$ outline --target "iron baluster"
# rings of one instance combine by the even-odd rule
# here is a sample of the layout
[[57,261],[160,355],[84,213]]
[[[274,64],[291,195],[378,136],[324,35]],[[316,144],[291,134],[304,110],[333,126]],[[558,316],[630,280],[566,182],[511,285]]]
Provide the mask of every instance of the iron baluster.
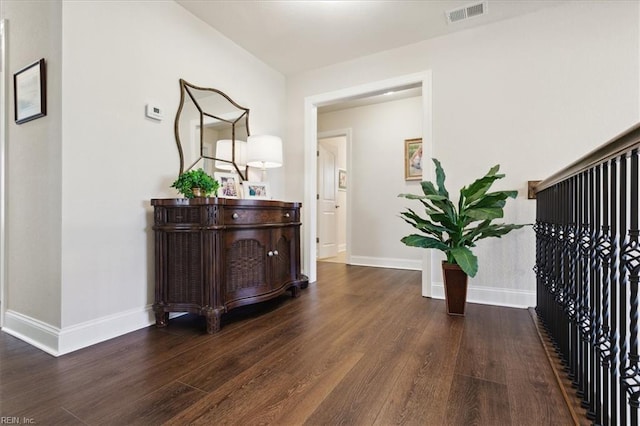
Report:
[[618,236],[619,250],[618,261],[619,265],[618,280],[618,343],[618,376],[621,388],[619,398],[619,420],[620,424],[627,424],[627,416],[625,384],[623,378],[624,372],[627,362],[627,287],[628,279],[625,258],[625,240],[624,236],[627,228],[627,161],[626,154],[619,156],[619,164],[620,168],[619,177],[619,189],[618,193],[619,215]]
[[622,262],[628,275],[630,297],[629,318],[629,339],[628,343],[629,349],[627,363],[622,374],[623,387],[629,396],[630,414],[630,424],[638,425],[638,414],[640,390],[640,378],[638,348],[638,284],[640,280],[640,247],[638,239],[639,232],[638,227],[638,149],[634,149],[631,154],[631,167],[629,199],[630,198],[629,212],[630,226],[622,254]]

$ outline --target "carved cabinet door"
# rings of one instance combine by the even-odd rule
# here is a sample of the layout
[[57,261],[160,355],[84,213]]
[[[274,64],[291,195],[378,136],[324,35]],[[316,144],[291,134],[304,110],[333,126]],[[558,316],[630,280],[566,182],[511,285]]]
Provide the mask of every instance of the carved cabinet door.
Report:
[[294,231],[290,226],[273,230],[271,234],[271,244],[270,269],[270,275],[269,280],[273,289],[278,289],[295,279],[296,275],[294,266],[292,260],[292,256],[295,252]]
[[289,227],[256,230],[236,230],[225,233],[224,242],[224,251],[223,290],[225,295],[224,300],[227,306],[240,299],[252,298],[281,288],[297,278],[293,256],[296,252],[295,239],[295,229]]
[[271,230],[248,229],[246,230],[235,230],[226,232],[223,241],[223,263],[224,267],[222,273],[223,280],[221,288],[224,294],[224,301],[227,305],[235,300],[254,297],[269,292],[271,288],[268,275],[268,256]]

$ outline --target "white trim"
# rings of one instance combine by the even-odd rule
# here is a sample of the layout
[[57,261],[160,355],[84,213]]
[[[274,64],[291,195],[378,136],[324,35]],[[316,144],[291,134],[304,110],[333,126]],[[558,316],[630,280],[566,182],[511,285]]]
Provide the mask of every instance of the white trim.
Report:
[[[338,246],[338,252],[347,251],[345,258],[345,263],[350,264],[351,262],[351,254],[352,240],[351,242],[352,234],[352,208],[349,208],[352,206],[353,182],[352,175],[348,179],[348,187],[346,193],[347,202],[346,225],[346,244]],[[321,139],[344,136],[346,140],[346,155],[347,169],[348,171],[353,170],[352,153],[352,129],[348,128],[346,129],[337,129],[318,133],[317,139]],[[317,229],[317,222],[316,224],[316,231]]]
[[5,313],[5,322],[2,331],[20,339],[54,356],[59,356],[58,346],[60,329],[41,321],[8,309]]
[[305,98],[304,139],[305,165],[304,204],[306,208],[302,209],[302,235],[303,239],[302,246],[302,257],[303,263],[302,268],[308,277],[310,282],[315,282],[317,279],[317,267],[316,263],[317,255],[317,249],[316,245],[317,237],[317,201],[315,196],[317,188],[317,107],[311,97]]
[[[536,292],[527,290],[519,290],[490,287],[476,287],[469,285],[467,291],[467,303],[474,303],[507,307],[520,308],[526,308],[536,306]],[[444,286],[443,282],[432,282],[432,298],[445,299],[444,290]]]
[[9,111],[6,90],[7,84],[7,62],[8,56],[6,50],[8,45],[7,41],[8,31],[8,20],[0,20],[0,111],[4,111],[0,115],[0,329],[4,324],[7,303],[6,276],[6,231],[5,222],[6,194],[7,190],[6,183],[6,143],[8,132],[7,126]]
[[363,256],[351,256],[351,261],[346,263],[357,266],[362,266],[409,270],[422,270],[423,261],[419,260],[402,259],[392,258],[383,258]]
[[143,308],[138,308],[103,317],[61,329],[25,315],[10,310],[6,311],[6,322],[3,331],[20,339],[54,356],[60,356],[125,334],[143,328],[147,327],[156,321],[150,305]]
[[[427,150],[425,158],[431,158],[432,132],[432,95],[431,70],[422,72],[388,79],[321,94],[305,97],[304,102],[305,108],[304,115],[304,150],[305,192],[303,205],[307,206],[303,211],[303,269],[309,277],[310,283],[317,280],[316,252],[317,222],[317,201],[315,196],[317,185],[317,166],[316,162],[317,140],[317,107],[360,96],[414,84],[422,84],[423,110],[423,131],[422,136]],[[431,295],[431,261],[422,261],[423,277],[422,281],[423,295]]]
[[[433,155],[433,147],[435,143],[433,139],[433,119],[432,95],[433,91],[432,87],[432,72],[429,70],[422,82],[423,121],[422,136],[423,157],[422,164],[423,180],[428,180],[433,181],[435,173],[433,167],[424,167],[425,163],[430,161]],[[432,254],[434,250],[427,249],[423,251],[423,265],[422,284],[422,295],[429,298],[432,294],[431,268],[432,262]]]
[[148,326],[155,323],[155,317],[150,304],[144,308],[137,308],[92,320],[62,329],[60,335],[59,351],[60,355],[72,352],[76,350],[102,342]]

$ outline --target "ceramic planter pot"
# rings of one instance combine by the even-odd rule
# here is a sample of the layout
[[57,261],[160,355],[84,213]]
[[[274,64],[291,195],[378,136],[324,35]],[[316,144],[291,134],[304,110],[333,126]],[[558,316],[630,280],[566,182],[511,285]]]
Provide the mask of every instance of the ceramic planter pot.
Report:
[[447,306],[447,311],[449,315],[464,315],[465,313],[466,300],[468,277],[458,265],[448,263],[444,261],[442,263],[442,269],[444,281],[445,295]]

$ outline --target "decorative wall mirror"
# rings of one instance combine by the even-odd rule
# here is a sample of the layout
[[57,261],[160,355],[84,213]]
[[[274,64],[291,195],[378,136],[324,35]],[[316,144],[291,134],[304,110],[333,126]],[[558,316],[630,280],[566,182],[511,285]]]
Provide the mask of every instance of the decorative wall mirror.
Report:
[[[241,181],[247,180],[247,165],[246,156],[249,133],[249,109],[239,105],[224,93],[216,89],[199,87],[180,79],[181,94],[179,107],[176,115],[174,128],[177,145],[180,157],[180,174],[193,168],[202,161],[200,165],[207,173],[212,174],[214,169],[224,170],[238,173]],[[185,163],[189,165],[185,171]]]

